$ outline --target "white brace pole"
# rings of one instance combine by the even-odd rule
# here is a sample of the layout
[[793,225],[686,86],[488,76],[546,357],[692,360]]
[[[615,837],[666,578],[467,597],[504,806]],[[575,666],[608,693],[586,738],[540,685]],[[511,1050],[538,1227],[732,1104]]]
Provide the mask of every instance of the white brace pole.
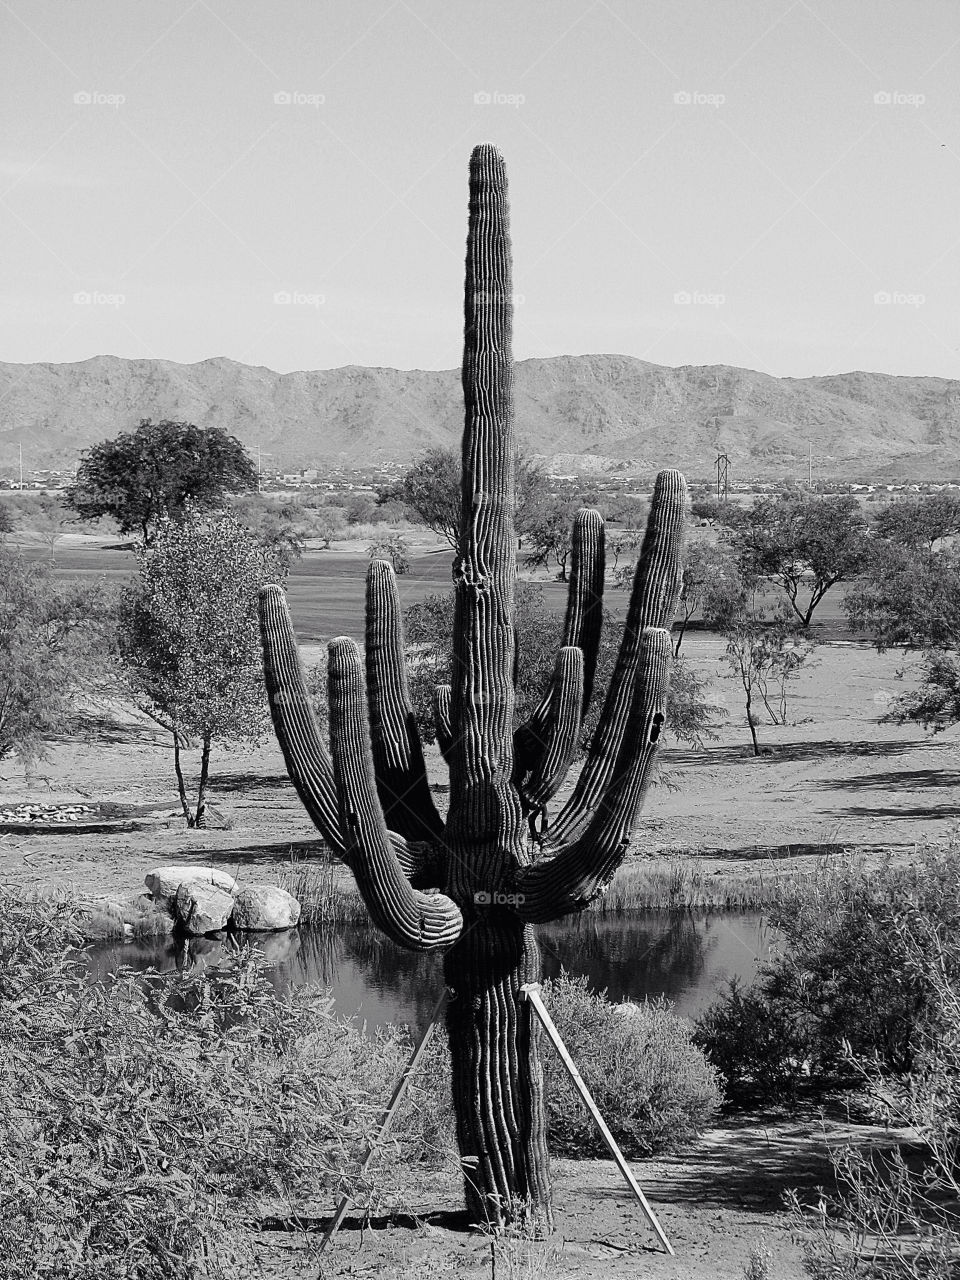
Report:
[[[388,1132],[408,1086],[431,1040],[437,1023],[449,993],[445,988],[434,1009],[429,1024],[422,1034],[406,1067],[399,1078],[381,1121],[380,1127],[374,1139],[369,1144],[358,1174],[359,1178],[366,1172],[373,1158]],[[351,1200],[350,1195],[344,1195],[339,1202],[333,1217],[327,1226],[317,1251],[323,1251],[339,1230]]]
[[659,1223],[652,1209],[601,1114],[594,1100],[573,1061],[541,997],[541,987],[539,982],[521,985],[520,992],[533,1006],[544,1028],[601,1134],[616,1163],[639,1203],[652,1229],[668,1255],[675,1256],[675,1252]]

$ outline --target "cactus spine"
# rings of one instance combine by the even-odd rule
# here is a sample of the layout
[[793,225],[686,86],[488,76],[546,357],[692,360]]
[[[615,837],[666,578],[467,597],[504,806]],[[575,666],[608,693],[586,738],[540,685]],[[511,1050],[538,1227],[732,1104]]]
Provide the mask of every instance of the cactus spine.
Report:
[[520,988],[541,974],[534,925],[582,909],[603,892],[627,850],[663,725],[670,661],[669,627],[679,585],[685,485],[678,472],[662,472],[657,481],[620,656],[581,777],[552,830],[544,832],[543,816],[573,760],[581,719],[592,691],[599,647],[604,564],[602,519],[594,510],[576,517],[564,641],[545,695],[526,723],[514,730],[514,460],[511,271],[506,172],[496,148],[481,144],[471,156],[465,302],[462,534],[454,567],[455,613],[453,685],[435,693],[438,739],[450,772],[450,806],[445,822],[433,804],[407,686],[396,587],[390,565],[375,561],[368,570],[366,665],[352,640],[333,640],[329,656],[330,755],[314,722],[286,603],[278,587],[265,587],[260,600],[266,678],[273,720],[290,778],[324,839],[349,864],[374,923],[402,946],[443,952],[458,1140],[464,1164],[467,1205],[474,1221],[502,1225],[522,1206],[549,1229],[552,1212],[538,1035]]

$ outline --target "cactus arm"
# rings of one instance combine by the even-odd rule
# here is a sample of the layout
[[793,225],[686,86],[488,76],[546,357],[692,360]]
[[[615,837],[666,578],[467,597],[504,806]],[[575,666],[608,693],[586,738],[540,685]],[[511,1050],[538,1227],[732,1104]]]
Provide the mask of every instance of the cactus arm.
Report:
[[453,737],[451,717],[452,690],[450,685],[438,685],[433,692],[433,710],[435,731],[438,745],[445,762],[450,765],[452,757]]
[[576,515],[573,528],[570,580],[562,645],[580,647],[584,656],[583,709],[584,713],[591,699],[600,645],[603,617],[602,608],[605,566],[605,546],[604,523],[599,511],[584,507]]
[[[583,672],[581,714],[585,714],[592,692],[599,650],[603,618],[602,609],[605,561],[603,520],[598,510],[583,508],[577,514],[573,525],[571,567],[562,645],[581,649],[583,654]],[[557,740],[558,730],[552,718],[558,705],[554,697],[555,682],[552,678],[543,698],[527,720],[514,734],[514,776],[526,809],[534,808],[521,783],[522,779],[543,773],[549,744]],[[562,784],[574,757],[571,753],[561,774],[553,773],[554,783],[548,795],[543,796],[540,807],[553,796]]]
[[513,882],[520,902],[516,910],[521,919],[529,923],[549,921],[582,909],[603,892],[625,856],[632,831],[639,815],[664,723],[671,657],[670,635],[665,629],[645,628],[638,645],[636,689],[618,759],[609,776],[607,787],[582,835],[550,859],[519,869]]
[[[511,265],[506,170],[497,148],[485,143],[475,148],[470,160],[470,196],[465,288],[465,333],[462,378],[465,408],[462,466],[462,523],[460,545],[454,567],[455,600],[452,702],[451,798],[447,824],[448,841],[457,848],[452,868],[457,876],[471,864],[487,861],[495,848],[509,860],[523,857],[521,808],[512,783],[512,767],[515,557],[514,519],[514,468]],[[475,872],[469,871],[459,889],[468,891]]]
[[[558,654],[547,697],[547,713],[543,718],[543,737],[532,741],[531,721],[516,732],[515,741],[520,740],[521,748],[515,750],[515,780],[525,811],[531,814],[541,813],[561,785],[576,754],[582,719],[584,672],[585,665],[583,652],[578,647],[564,646]],[[521,777],[517,765],[524,760],[533,762]]]
[[638,676],[641,635],[646,627],[669,628],[680,585],[683,524],[686,500],[686,484],[678,471],[662,471],[656,479],[647,526],[637,566],[624,634],[602,712],[588,751],[587,758],[571,797],[561,810],[551,832],[550,843],[553,848],[572,843],[583,833],[608,786],[626,735]]
[[397,944],[417,952],[449,947],[459,937],[463,923],[459,909],[451,899],[440,893],[428,894],[413,889],[393,849],[378,796],[370,739],[362,661],[356,643],[341,637],[329,644],[328,674],[330,699],[332,760],[337,792],[340,824],[346,840],[346,858],[373,921]]
[[387,827],[409,841],[441,841],[444,826],[430,791],[420,739],[407,680],[399,595],[392,565],[382,560],[373,560],[367,571],[366,660],[367,690],[374,766],[378,791]]
[[284,593],[279,586],[268,585],[259,594],[259,613],[266,685],[271,715],[288,774],[308,814],[330,848],[339,856],[344,856],[346,846],[340,824],[332,763],[323,741],[306,688],[305,675]]

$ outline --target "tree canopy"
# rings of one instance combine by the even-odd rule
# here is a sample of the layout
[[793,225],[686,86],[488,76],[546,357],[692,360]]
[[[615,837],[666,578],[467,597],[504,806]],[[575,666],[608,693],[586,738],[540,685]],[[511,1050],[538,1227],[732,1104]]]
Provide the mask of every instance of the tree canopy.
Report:
[[145,542],[151,541],[162,518],[181,518],[189,505],[195,510],[209,510],[221,504],[226,494],[256,488],[257,470],[241,442],[218,427],[200,428],[190,423],[165,420],[156,423],[143,418],[135,431],[124,433],[84,451],[74,482],[65,491],[65,499],[83,520],[111,516],[117,521],[121,533],[140,532]]
[[725,536],[738,559],[741,576],[748,587],[765,580],[781,586],[794,613],[805,627],[809,627],[815,610],[831,587],[858,574],[865,562],[868,548],[866,524],[857,501],[853,496],[821,497],[804,494],[791,494],[759,499],[737,519],[736,525],[726,527]]
[[[211,743],[255,741],[266,724],[268,709],[263,678],[258,615],[258,592],[264,584],[285,582],[288,560],[283,550],[256,537],[231,516],[188,513],[181,522],[161,517],[153,544],[138,549],[138,579],[121,598],[119,630],[121,660],[135,705],[173,735],[175,766],[182,808],[189,825],[203,825]],[[195,813],[191,816],[181,764],[181,750],[198,742],[202,752]]]
[[13,755],[26,767],[46,756],[48,738],[65,731],[83,696],[105,693],[112,650],[114,600],[100,584],[58,582],[44,563],[25,561],[20,555],[0,546],[0,759]]
[[[459,454],[452,449],[437,447],[429,450],[394,483],[381,489],[377,499],[379,506],[393,501],[402,503],[415,518],[447,541],[454,550],[458,549],[460,539],[462,466]],[[533,498],[545,483],[545,475],[536,464],[521,455],[516,470],[517,506],[516,526],[519,533],[524,533],[524,513],[532,506]]]

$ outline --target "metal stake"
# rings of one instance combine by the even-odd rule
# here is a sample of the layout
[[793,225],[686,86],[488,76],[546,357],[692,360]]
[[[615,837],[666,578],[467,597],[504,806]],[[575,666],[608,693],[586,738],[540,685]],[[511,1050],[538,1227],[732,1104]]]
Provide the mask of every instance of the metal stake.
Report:
[[539,983],[521,985],[520,991],[533,1006],[546,1032],[592,1117],[614,1159],[640,1205],[651,1227],[667,1254],[675,1257],[675,1252],[659,1223],[652,1209],[601,1114],[594,1100],[573,1061],[541,997],[541,987]]
[[[384,1114],[378,1132],[368,1147],[358,1173],[358,1178],[365,1174],[378,1148],[387,1134],[408,1086],[431,1040],[438,1020],[449,993],[445,988],[434,1009],[429,1024],[421,1036],[405,1069],[399,1078]],[[327,1227],[317,1250],[324,1250],[341,1226],[351,1199],[349,1195],[344,1195],[339,1202],[333,1218]]]

